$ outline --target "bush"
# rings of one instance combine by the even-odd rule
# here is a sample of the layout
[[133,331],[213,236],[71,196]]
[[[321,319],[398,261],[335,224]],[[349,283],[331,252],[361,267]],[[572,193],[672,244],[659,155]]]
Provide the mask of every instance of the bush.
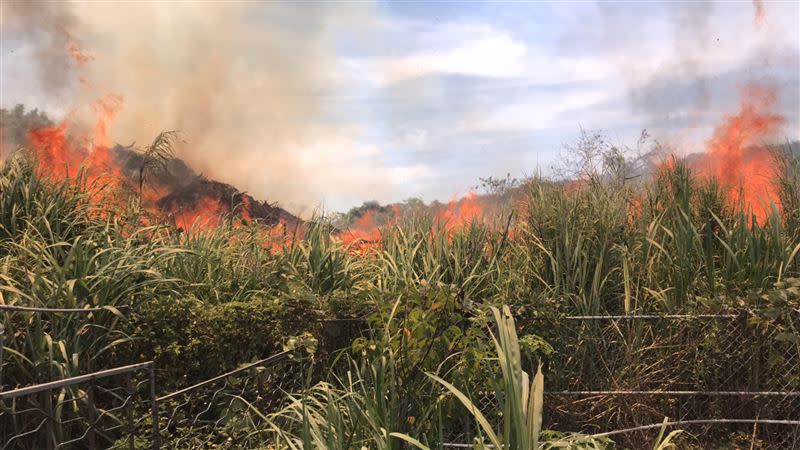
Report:
[[180,386],[212,377],[246,362],[266,357],[282,350],[282,344],[288,337],[308,332],[317,335],[319,331],[319,314],[314,308],[313,297],[290,297],[286,296],[270,298],[255,296],[246,301],[222,303],[211,307],[195,299],[179,299],[164,297],[145,303],[131,318],[132,334],[137,337],[134,360],[154,360],[159,373],[160,383],[166,383],[170,386]]

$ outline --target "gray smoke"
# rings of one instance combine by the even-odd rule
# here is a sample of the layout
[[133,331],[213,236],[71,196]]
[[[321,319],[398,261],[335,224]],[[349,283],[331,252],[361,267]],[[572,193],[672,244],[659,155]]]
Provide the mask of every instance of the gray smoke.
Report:
[[[40,69],[37,74],[44,90],[59,95],[75,81],[76,62],[68,51],[68,46],[74,39],[75,32],[81,26],[69,3],[12,0],[0,3],[1,26],[5,30],[13,29],[16,38],[28,45]],[[10,38],[4,35],[2,39],[6,40]]]
[[[86,105],[107,92],[124,96],[124,108],[112,125],[111,136],[119,142],[145,144],[161,130],[181,130],[184,142],[178,155],[204,175],[234,184],[261,199],[278,200],[295,209],[313,207],[321,195],[307,181],[308,155],[298,151],[309,147],[309,141],[353,141],[343,130],[318,126],[324,98],[333,90],[334,42],[337,33],[351,32],[371,22],[371,4],[338,4],[317,3],[300,5],[289,2],[146,2],[136,3],[90,2],[10,3],[8,24],[23,45],[35,45],[41,56],[37,60],[45,95],[72,86],[73,105]],[[78,67],[66,49],[73,39],[95,58]]]

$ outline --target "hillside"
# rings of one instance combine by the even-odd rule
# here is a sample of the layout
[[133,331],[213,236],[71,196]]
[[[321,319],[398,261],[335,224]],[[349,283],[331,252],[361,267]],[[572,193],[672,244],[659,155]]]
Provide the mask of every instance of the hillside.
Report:
[[[213,223],[232,211],[249,220],[255,220],[270,226],[283,223],[291,227],[303,221],[273,202],[257,199],[229,184],[214,180],[197,173],[180,158],[172,158],[167,162],[165,170],[148,174],[147,201],[157,214],[168,222],[180,227],[191,226],[195,221],[212,219]],[[47,114],[37,109],[26,109],[23,104],[10,109],[0,109],[0,155],[4,158],[17,149],[35,146],[30,141],[31,132],[45,130],[56,134],[63,131]],[[122,185],[134,189],[138,184],[139,171],[143,163],[143,156],[134,149],[117,144],[110,149],[111,163],[115,172],[123,176]],[[79,162],[86,157],[87,151],[66,135],[62,151],[73,154]],[[38,155],[50,155],[53,148],[48,148],[43,152],[37,149]],[[46,161],[45,166],[52,165]]]
[[[247,218],[272,226],[282,222],[290,226],[303,221],[274,203],[258,200],[229,184],[214,180],[197,173],[182,160],[174,157],[167,163],[167,170],[155,174],[150,182],[157,197],[155,205],[160,211],[168,215],[184,212],[200,211],[204,205],[213,204],[219,213],[226,213],[238,209],[247,209],[241,214]],[[136,181],[142,162],[142,155],[127,147],[118,145],[113,148],[113,154],[118,165],[131,182]]]

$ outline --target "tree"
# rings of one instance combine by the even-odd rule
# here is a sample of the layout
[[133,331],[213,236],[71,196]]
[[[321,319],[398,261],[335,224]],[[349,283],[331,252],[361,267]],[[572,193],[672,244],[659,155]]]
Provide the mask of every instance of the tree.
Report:
[[54,125],[47,114],[36,109],[27,110],[23,104],[18,104],[12,109],[0,109],[0,140],[1,138],[0,147],[3,151],[7,148],[12,149],[25,145],[29,131]]
[[654,156],[660,149],[658,142],[653,142],[646,130],[642,130],[635,147],[619,146],[610,143],[601,132],[589,132],[581,128],[581,133],[576,143],[564,146],[565,151],[558,164],[553,169],[554,173],[565,180],[583,180],[595,184],[618,186],[624,185],[629,181],[640,177],[648,171]]

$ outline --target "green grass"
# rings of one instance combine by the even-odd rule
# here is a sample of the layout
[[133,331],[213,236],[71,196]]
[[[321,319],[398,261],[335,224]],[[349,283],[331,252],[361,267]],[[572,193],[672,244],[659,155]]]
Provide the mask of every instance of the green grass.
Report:
[[[278,345],[271,333],[264,345],[236,347],[243,336],[227,318],[250,316],[248,304],[307,311],[314,318],[356,313],[369,316],[373,332],[349,361],[350,372],[330,372],[327,380],[300,396],[276,417],[260,412],[271,423],[270,434],[289,447],[352,447],[363,442],[378,448],[398,448],[402,441],[431,446],[456,402],[424,400],[442,387],[468,405],[468,393],[498,374],[508,401],[502,405],[503,427],[477,419],[487,441],[519,448],[537,448],[540,374],[530,377],[522,371],[508,312],[494,311],[494,320],[501,324],[495,342],[485,336],[490,307],[508,304],[516,314],[596,314],[717,312],[726,307],[760,307],[764,291],[780,281],[800,275],[800,218],[800,162],[788,152],[775,149],[777,203],[764,221],[756,222],[744,205],[729,204],[717,182],[698,178],[680,162],[662,168],[651,177],[629,183],[604,183],[601,177],[577,187],[535,177],[515,188],[517,205],[501,214],[451,229],[423,210],[384,227],[377,247],[361,253],[343,243],[325,217],[314,218],[302,231],[302,237],[276,247],[267,241],[268,231],[257,225],[234,226],[226,219],[218,229],[179,231],[162,225],[145,225],[135,193],[115,207],[93,202],[98,194],[126,198],[109,186],[91,185],[83,174],[72,180],[50,180],[35,173],[36,162],[20,154],[5,161],[0,171],[0,300],[2,304],[64,308],[103,307],[107,310],[89,315],[2,313],[4,336],[3,380],[6,388],[53,380],[150,357],[173,362],[172,374],[198,372],[181,353],[206,348],[241,348],[245,360]],[[181,330],[141,326],[174,304],[191,313]],[[578,354],[588,368],[603,346]],[[475,368],[495,357],[498,365],[486,375]],[[236,363],[219,357],[213,368],[228,369]],[[277,324],[272,329],[287,333],[303,330]],[[288,320],[271,309],[264,320]],[[218,341],[204,348],[198,340]]]

